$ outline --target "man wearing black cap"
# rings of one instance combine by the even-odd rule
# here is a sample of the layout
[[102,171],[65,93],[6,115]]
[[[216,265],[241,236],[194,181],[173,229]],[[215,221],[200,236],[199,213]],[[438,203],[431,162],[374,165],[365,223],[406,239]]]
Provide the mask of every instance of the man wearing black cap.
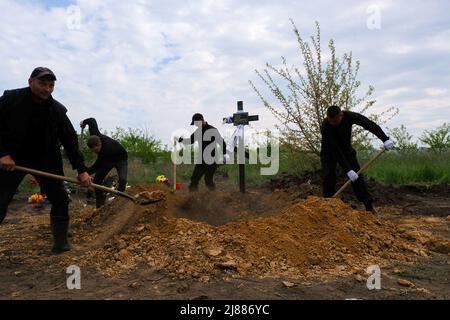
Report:
[[206,122],[202,114],[197,113],[193,115],[191,125],[195,125],[199,128],[191,135],[190,139],[179,138],[178,141],[186,145],[192,144],[198,142],[201,153],[196,161],[196,164],[191,178],[191,182],[189,187],[189,191],[193,192],[198,190],[198,184],[203,175],[205,176],[205,183],[210,191],[215,191],[214,174],[217,168],[217,160],[215,152],[216,146],[221,146],[223,155],[224,155],[223,159],[227,160],[226,149],[226,145],[224,140],[217,129]]
[[[118,174],[119,179],[118,186],[119,191],[125,191],[127,182],[128,157],[128,153],[120,143],[113,139],[101,133],[94,118],[89,118],[84,120],[80,123],[80,127],[83,128],[87,125],[89,126],[90,137],[87,143],[88,146],[92,152],[98,155],[96,162],[90,167],[88,169],[88,174],[95,174],[94,183],[98,184],[102,184],[110,171],[115,168]],[[106,196],[104,192],[100,190],[95,190],[96,194],[96,207],[99,208],[105,204]]]
[[352,181],[352,186],[358,200],[364,204],[367,211],[371,211],[375,215],[379,215],[373,206],[373,199],[368,190],[363,177],[357,174],[360,168],[357,158],[356,152],[351,145],[352,126],[355,124],[360,126],[377,136],[384,143],[384,147],[388,150],[393,148],[394,144],[377,124],[361,114],[348,111],[343,111],[337,106],[330,106],[327,111],[327,119],[324,120],[321,130],[322,137],[321,148],[321,162],[323,174],[323,193],[324,197],[331,197],[335,194],[336,174],[336,165],[339,164],[347,174],[348,178]]
[[[60,147],[62,144],[74,170],[78,170],[78,179],[82,185],[89,186],[91,182],[85,166],[83,156],[79,150],[76,133],[66,114],[68,110],[51,96],[55,85],[56,77],[50,69],[38,66],[32,73],[29,79],[29,87],[6,91],[0,98],[0,169],[0,198],[0,223],[5,219],[8,206],[25,174],[14,170],[15,164],[56,174],[63,175],[63,165]],[[52,206],[51,211],[51,223],[54,240],[53,252],[60,253],[71,249],[71,245],[68,239],[69,215],[69,198],[62,182],[35,176],[36,179],[45,191]]]

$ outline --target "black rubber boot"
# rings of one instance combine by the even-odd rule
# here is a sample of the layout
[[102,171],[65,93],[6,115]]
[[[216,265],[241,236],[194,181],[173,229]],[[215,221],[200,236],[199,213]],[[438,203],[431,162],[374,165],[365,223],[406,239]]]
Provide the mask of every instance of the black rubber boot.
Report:
[[69,218],[65,217],[51,217],[52,225],[52,229],[54,241],[52,252],[58,254],[71,250],[72,246],[68,238]]
[[1,210],[0,208],[0,224],[2,224],[2,223],[6,217],[7,213],[7,209],[6,208],[2,208]]
[[196,185],[190,184],[188,188],[189,190],[189,192],[198,192],[199,188],[198,185]]
[[364,203],[365,207],[366,207],[366,211],[370,212],[375,216],[378,218],[382,218],[382,217],[378,212],[373,206],[373,203],[371,202],[367,202],[369,203]]
[[118,187],[118,191],[119,191],[123,192],[127,190],[126,189],[127,181],[125,180],[126,181],[119,180]]
[[106,201],[106,193],[100,190],[95,190],[96,198],[96,208],[98,209],[105,205]]

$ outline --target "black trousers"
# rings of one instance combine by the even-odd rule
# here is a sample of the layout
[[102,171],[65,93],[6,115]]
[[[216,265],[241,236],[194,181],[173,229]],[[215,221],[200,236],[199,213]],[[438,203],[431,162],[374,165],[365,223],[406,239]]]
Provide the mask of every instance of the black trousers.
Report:
[[217,164],[207,165],[209,164],[196,164],[191,178],[191,182],[189,187],[189,191],[197,191],[199,183],[203,175],[204,175],[205,179],[205,183],[209,190],[214,191],[215,189],[215,185],[213,180],[214,174],[215,173],[217,168]]
[[[41,186],[42,190],[45,190],[46,195],[52,206],[50,214],[52,222],[59,221],[69,221],[69,199],[65,188],[63,182],[44,178],[36,176],[35,178]],[[9,204],[12,200],[19,186],[26,174],[16,171],[8,172],[0,169],[0,224],[6,216]]]
[[[337,177],[336,173],[337,161],[332,155],[321,155],[321,162],[323,178],[323,196],[326,198],[331,198],[335,193],[336,183]],[[367,210],[371,210],[372,208],[373,199],[368,190],[363,176],[361,174],[356,182],[352,183],[352,187],[357,198],[361,202],[365,205]],[[361,169],[356,156],[356,152],[351,154],[346,154],[345,156],[352,169],[357,172]]]
[[[128,166],[128,160],[124,160],[119,162],[105,165],[98,170],[95,175],[93,183],[102,185],[104,180],[108,174],[112,169],[116,169],[119,178],[118,185],[118,191],[125,191],[127,182]],[[106,196],[105,192],[95,189],[96,197],[96,207],[99,208],[105,204],[106,200]]]

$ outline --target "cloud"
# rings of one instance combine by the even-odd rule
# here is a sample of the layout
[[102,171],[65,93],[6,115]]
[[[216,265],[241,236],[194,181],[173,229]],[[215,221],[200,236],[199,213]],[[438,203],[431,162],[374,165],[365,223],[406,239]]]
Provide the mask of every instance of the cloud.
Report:
[[428,88],[426,89],[425,90],[426,94],[433,97],[440,96],[442,96],[449,93],[449,90],[445,88]]
[[[364,85],[374,84],[380,108],[393,105],[401,107],[401,114],[389,126],[406,123],[414,133],[439,123],[439,119],[450,119],[450,101],[448,91],[435,91],[450,83],[448,35],[450,27],[447,17],[450,7],[448,1],[442,0],[426,3],[420,0],[408,1],[315,1],[283,1],[191,0],[145,1],[141,0],[121,1],[110,0],[46,1],[21,1],[3,0],[0,4],[0,68],[0,89],[24,86],[31,70],[39,64],[53,68],[59,79],[54,96],[67,106],[74,124],[86,117],[95,116],[103,128],[111,130],[117,126],[149,128],[151,132],[168,144],[171,132],[180,127],[189,128],[190,117],[195,112],[202,112],[209,121],[223,129],[227,128],[220,125],[222,117],[230,115],[236,110],[236,101],[244,100],[249,112],[260,114],[261,121],[252,125],[256,128],[273,128],[276,123],[274,118],[262,105],[248,83],[251,79],[261,86],[253,69],[263,69],[266,62],[280,64],[280,56],[285,56],[290,64],[301,65],[297,46],[289,18],[293,18],[305,38],[314,34],[314,21],[321,22],[323,46],[331,38],[335,39],[339,54],[350,51],[362,62],[360,77]],[[372,31],[367,28],[368,8],[373,5],[380,7],[381,29]],[[72,23],[77,21],[77,11],[80,15],[79,25]]]

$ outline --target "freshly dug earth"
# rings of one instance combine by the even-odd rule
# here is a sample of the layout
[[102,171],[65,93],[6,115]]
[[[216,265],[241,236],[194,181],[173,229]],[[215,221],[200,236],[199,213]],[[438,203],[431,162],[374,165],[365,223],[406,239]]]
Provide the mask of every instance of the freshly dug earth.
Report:
[[137,206],[125,199],[117,199],[100,210],[84,209],[78,212],[73,225],[75,243],[83,243],[78,249],[66,255],[60,262],[65,267],[70,261],[82,266],[95,266],[98,271],[106,276],[115,277],[131,273],[138,265],[147,264],[150,270],[166,272],[181,279],[194,278],[206,283],[214,278],[239,277],[243,276],[276,278],[280,277],[299,278],[349,275],[364,270],[373,263],[382,266],[396,262],[413,262],[419,257],[426,257],[430,250],[438,248],[440,253],[448,249],[449,242],[429,235],[415,234],[397,228],[394,224],[380,220],[369,213],[355,210],[338,199],[326,199],[312,197],[291,204],[283,192],[243,195],[224,192],[189,194],[185,193],[173,194],[159,185],[138,185],[128,191],[133,194],[141,192],[155,192],[165,200],[146,206]]
[[[450,258],[449,247],[450,231],[448,186],[428,189],[409,187],[375,186],[378,211],[386,218],[380,221],[363,212],[352,210],[362,206],[353,201],[354,195],[345,200],[350,207],[337,200],[325,200],[308,196],[320,195],[320,186],[309,180],[295,180],[296,185],[266,190],[259,188],[245,194],[221,190],[214,193],[203,192],[191,194],[182,191],[174,195],[162,186],[138,186],[128,190],[134,195],[145,191],[150,198],[165,199],[147,206],[136,206],[126,199],[116,199],[100,210],[96,210],[86,204],[86,200],[80,193],[74,194],[71,206],[71,237],[76,249],[62,255],[52,255],[49,208],[37,209],[27,203],[29,194],[21,193],[15,196],[6,219],[0,227],[0,299],[344,299],[351,298],[374,299],[445,299],[449,297]],[[368,291],[366,285],[366,268],[377,262],[382,268],[382,290]],[[67,269],[71,265],[79,265],[82,271],[82,290],[70,290],[66,289]],[[415,286],[404,287],[400,284],[408,282]]]

